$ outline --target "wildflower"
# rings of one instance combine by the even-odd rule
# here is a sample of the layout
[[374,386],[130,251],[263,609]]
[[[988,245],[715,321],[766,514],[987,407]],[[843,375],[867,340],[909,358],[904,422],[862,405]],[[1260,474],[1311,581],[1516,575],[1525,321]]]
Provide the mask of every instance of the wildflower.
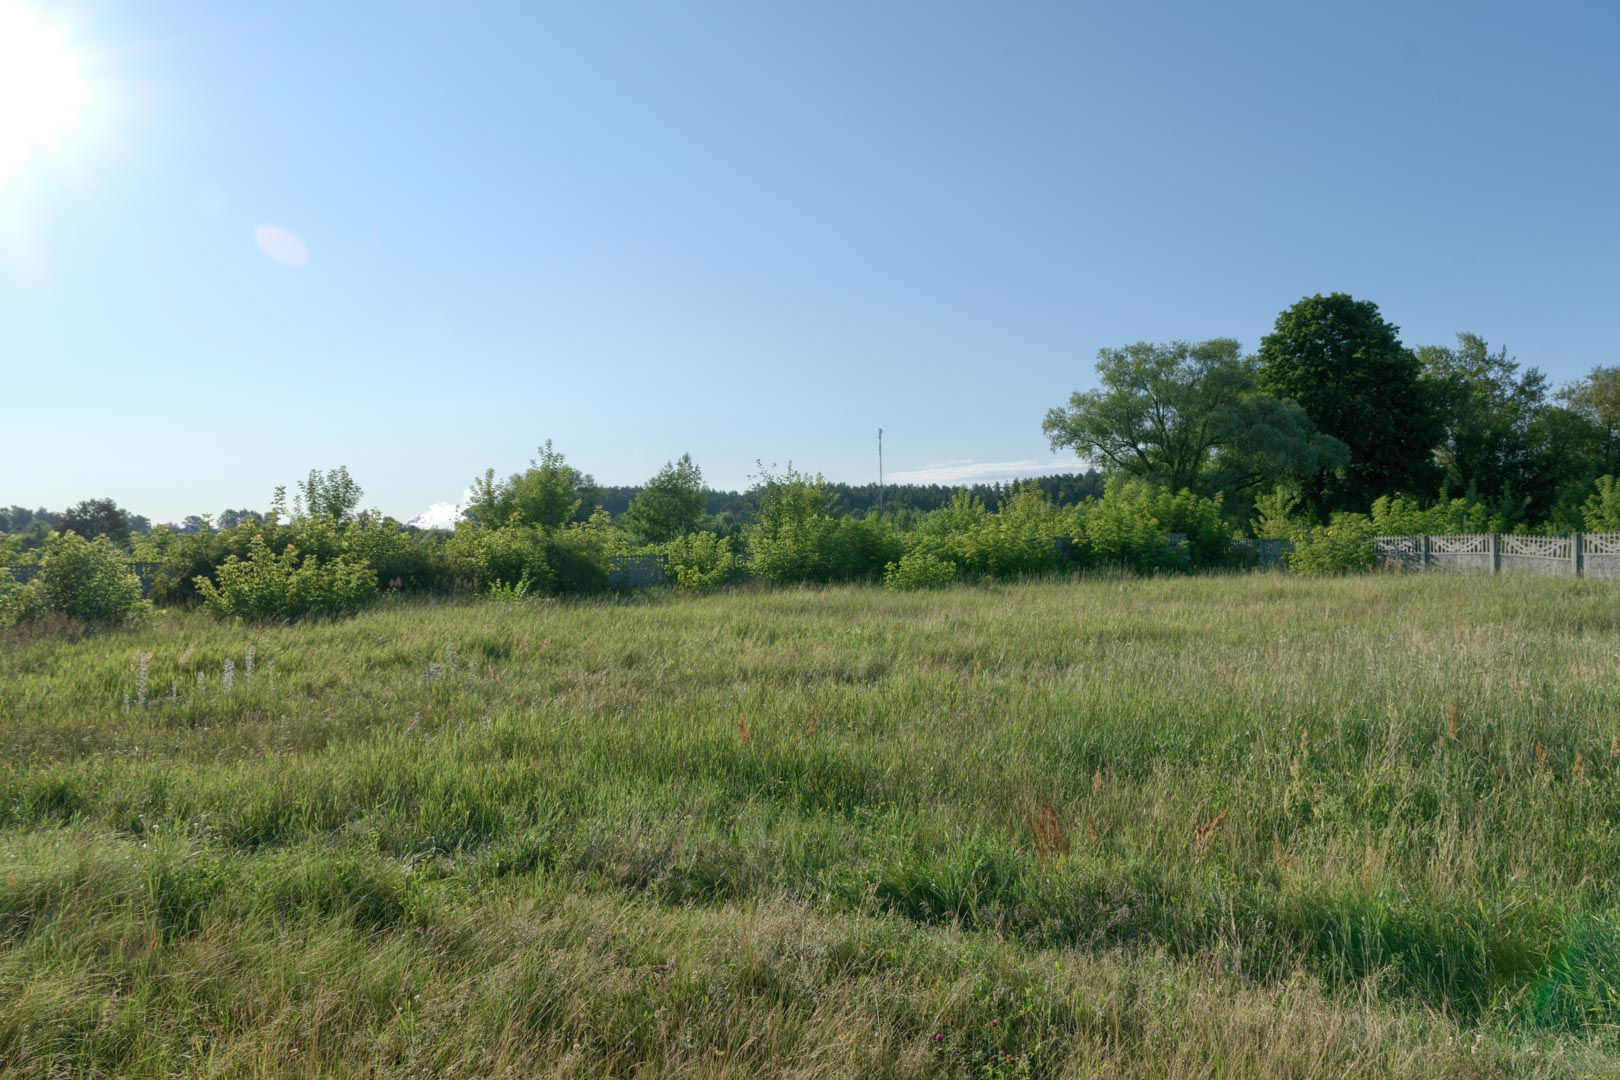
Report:
[[250,643],[246,652],[246,675],[250,682],[254,674],[255,644]]
[[935,1033],[933,1037],[935,1043],[943,1042],[945,1037],[943,1033]]
[[148,683],[148,665],[151,658],[151,652],[143,652],[138,656],[137,675],[137,702],[142,707],[146,706]]
[[230,695],[232,691],[234,683],[235,665],[232,659],[228,658],[223,662],[222,678],[225,694]]

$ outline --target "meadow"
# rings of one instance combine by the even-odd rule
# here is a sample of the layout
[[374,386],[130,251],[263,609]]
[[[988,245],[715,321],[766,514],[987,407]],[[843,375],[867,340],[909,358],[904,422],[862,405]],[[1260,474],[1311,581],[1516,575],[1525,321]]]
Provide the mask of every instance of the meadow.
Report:
[[643,595],[618,601],[388,599],[350,619],[259,626],[170,609],[128,628],[75,638],[24,626],[0,639],[0,1071],[9,1076],[1581,1076],[1620,1073],[1620,797],[1620,588],[1611,582],[1422,575],[1305,579],[1258,574],[1039,581],[899,593],[868,586]]

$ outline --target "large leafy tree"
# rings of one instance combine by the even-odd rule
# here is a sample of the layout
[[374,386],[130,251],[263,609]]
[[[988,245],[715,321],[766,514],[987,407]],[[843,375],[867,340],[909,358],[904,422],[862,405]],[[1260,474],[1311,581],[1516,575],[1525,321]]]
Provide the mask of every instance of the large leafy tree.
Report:
[[1339,293],[1306,297],[1278,315],[1273,332],[1263,339],[1259,351],[1261,389],[1279,398],[1299,402],[1319,430],[1342,441],[1350,450],[1348,466],[1318,471],[1306,494],[1318,512],[1340,509],[1364,509],[1379,495],[1394,493],[1428,494],[1437,489],[1440,477],[1433,455],[1442,433],[1417,356],[1399,341],[1398,328],[1382,318],[1376,304]]
[[701,471],[687,452],[676,461],[670,462],[646,483],[630,504],[626,514],[629,526],[651,542],[662,543],[694,531],[701,523],[707,502]]
[[1064,446],[1111,471],[1140,477],[1176,490],[1189,489],[1205,494],[1227,491],[1241,494],[1344,464],[1348,453],[1339,441],[1320,435],[1300,406],[1261,391],[1256,362],[1243,354],[1236,340],[1220,338],[1198,343],[1138,344],[1098,352],[1099,388],[1072,394],[1067,407],[1050,409],[1042,426],[1054,449]]
[[62,532],[70,531],[87,539],[105,537],[113,543],[127,548],[131,529],[131,516],[111,498],[83,500],[65,512],[57,525]]
[[298,482],[299,497],[305,511],[313,516],[327,515],[340,523],[347,522],[357,510],[364,493],[359,484],[352,479],[345,465],[325,472],[312,468],[306,480]]
[[1492,353],[1483,337],[1467,332],[1458,334],[1456,348],[1428,346],[1416,350],[1442,430],[1435,456],[1447,491],[1455,495],[1471,491],[1489,497],[1543,498],[1547,493],[1540,492],[1542,424],[1547,392],[1546,377],[1534,367],[1523,371],[1502,347]]
[[467,513],[482,527],[500,527],[512,524],[558,528],[573,519],[583,503],[583,494],[594,489],[594,480],[567,464],[564,455],[547,440],[527,470],[499,481],[493,469],[473,481],[471,498]]
[[1585,425],[1584,452],[1593,475],[1620,475],[1620,366],[1597,366],[1585,377],[1561,389],[1557,398]]

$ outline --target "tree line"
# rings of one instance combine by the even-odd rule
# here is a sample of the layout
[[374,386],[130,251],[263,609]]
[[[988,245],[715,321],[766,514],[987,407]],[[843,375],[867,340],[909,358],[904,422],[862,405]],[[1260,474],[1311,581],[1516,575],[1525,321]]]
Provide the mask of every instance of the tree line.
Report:
[[1112,471],[1207,495],[1222,493],[1239,516],[1279,489],[1297,497],[1301,514],[1316,524],[1329,524],[1336,513],[1368,513],[1379,498],[1402,498],[1428,504],[1463,498],[1487,502],[1509,527],[1577,528],[1601,477],[1620,474],[1620,366],[1595,366],[1588,374],[1554,390],[1541,370],[1524,366],[1474,332],[1458,333],[1455,345],[1408,348],[1374,303],[1338,293],[1307,297],[1281,313],[1253,355],[1228,338],[1102,349],[1096,362],[1100,385],[1049,411],[1043,427],[1054,447],[1068,447]]
[[240,510],[156,527],[105,499],[87,500],[57,515],[14,507],[0,513],[0,565],[38,564],[36,579],[21,587],[0,574],[0,626],[52,614],[97,622],[120,617],[143,604],[127,562],[159,563],[150,603],[205,605],[225,617],[255,619],[341,614],[391,592],[482,592],[502,599],[607,592],[627,560],[655,564],[680,588],[703,589],[750,579],[771,583],[880,580],[897,589],[1111,566],[1139,572],[1244,565],[1243,536],[1291,540],[1293,570],[1323,574],[1368,567],[1374,534],[1620,529],[1620,368],[1600,367],[1559,389],[1474,333],[1459,334],[1456,346],[1407,348],[1373,303],[1334,294],[1308,297],[1283,312],[1252,355],[1230,338],[1104,348],[1097,359],[1098,386],[1049,411],[1042,426],[1054,448],[1072,448],[1090,469],[1016,484],[969,487],[834,484],[817,474],[760,465],[747,492],[714,492],[686,453],[637,487],[602,488],[548,440],[523,470],[475,476],[464,512],[452,530],[415,530],[363,506],[364,491],[345,467],[312,471],[289,491],[278,487],[267,511]]

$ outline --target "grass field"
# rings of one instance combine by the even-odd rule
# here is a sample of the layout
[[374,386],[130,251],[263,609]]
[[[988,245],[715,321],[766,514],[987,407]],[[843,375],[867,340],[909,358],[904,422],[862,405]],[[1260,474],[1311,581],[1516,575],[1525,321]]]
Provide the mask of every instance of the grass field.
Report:
[[8,1075],[214,1075],[1495,1076],[1620,1074],[1620,587],[1614,583],[1432,576],[1307,580],[1268,576],[1054,582],[900,595],[864,588],[649,597],[617,604],[397,602],[343,622],[257,629],[181,612],[86,640],[0,640],[0,1068]]

